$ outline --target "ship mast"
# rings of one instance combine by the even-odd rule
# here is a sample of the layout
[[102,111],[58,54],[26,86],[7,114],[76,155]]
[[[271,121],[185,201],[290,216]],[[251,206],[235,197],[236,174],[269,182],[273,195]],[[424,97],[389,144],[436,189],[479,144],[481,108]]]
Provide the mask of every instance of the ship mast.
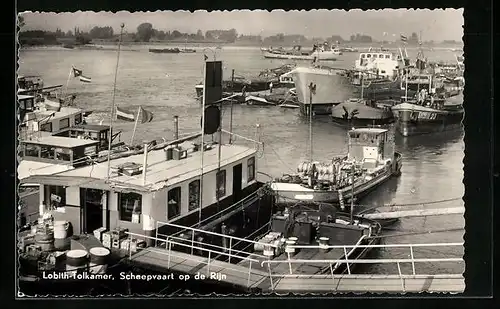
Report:
[[109,182],[111,165],[110,161],[111,149],[113,131],[112,131],[114,119],[115,111],[115,102],[116,88],[117,76],[119,64],[120,53],[123,33],[124,26],[123,22],[120,26],[121,27],[120,32],[120,36],[118,44],[117,59],[117,61],[115,71],[114,81],[113,88],[113,92],[111,108],[110,121],[110,128],[108,144],[107,165],[107,179]]
[[310,163],[314,162],[313,161],[313,143],[312,124],[313,105],[312,102],[313,94],[315,94],[316,90],[316,85],[311,82],[309,85],[310,95],[309,102],[310,100],[309,108],[308,113],[309,111],[309,147],[310,147],[309,151],[309,155]]

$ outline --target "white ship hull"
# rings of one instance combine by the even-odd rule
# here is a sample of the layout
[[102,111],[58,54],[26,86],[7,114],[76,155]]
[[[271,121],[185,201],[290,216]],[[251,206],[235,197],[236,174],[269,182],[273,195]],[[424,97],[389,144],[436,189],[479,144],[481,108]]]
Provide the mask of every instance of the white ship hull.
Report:
[[308,109],[308,107],[311,102],[309,86],[312,83],[316,85],[316,91],[312,98],[313,112],[316,114],[323,114],[330,115],[332,106],[345,101],[352,97],[356,90],[349,80],[346,76],[339,75],[340,71],[320,68],[314,68],[300,67],[293,70],[292,74],[294,81],[298,100],[302,109]]
[[332,51],[316,52],[312,54],[305,54],[301,55],[297,54],[289,54],[275,53],[267,51],[263,52],[265,58],[276,59],[300,60],[314,60],[316,57],[316,60],[322,60],[333,61],[337,60],[340,54],[337,52]]

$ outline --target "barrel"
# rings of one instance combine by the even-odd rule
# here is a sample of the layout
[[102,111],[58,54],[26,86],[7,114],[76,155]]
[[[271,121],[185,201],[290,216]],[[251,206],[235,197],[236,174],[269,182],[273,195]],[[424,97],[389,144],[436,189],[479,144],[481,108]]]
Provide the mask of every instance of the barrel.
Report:
[[49,231],[45,232],[42,230],[38,230],[35,235],[34,240],[35,238],[35,242],[42,241],[52,241],[54,240],[54,236],[53,232]]
[[54,249],[54,240],[52,239],[48,239],[50,240],[36,240],[35,243],[38,247],[39,246],[42,251],[53,251]]
[[271,259],[274,257],[274,249],[271,245],[267,244],[265,245],[264,246],[263,255]]
[[79,272],[77,271],[82,270],[86,269],[88,261],[88,254],[86,250],[78,249],[76,250],[71,250],[66,253],[66,268],[67,272],[74,273]]
[[291,256],[293,256],[295,253],[295,248],[291,247],[291,246],[295,245],[295,241],[293,240],[287,239],[286,242],[285,252]]
[[54,238],[57,239],[63,239],[67,238],[68,222],[66,221],[55,221],[53,227]]
[[329,243],[329,238],[327,237],[320,237],[319,240],[319,246],[321,251],[325,252],[329,251],[329,247],[328,249]]
[[108,262],[108,261],[110,254],[110,250],[106,248],[102,247],[94,247],[89,250],[90,256],[89,271],[92,273],[101,274],[106,273]]

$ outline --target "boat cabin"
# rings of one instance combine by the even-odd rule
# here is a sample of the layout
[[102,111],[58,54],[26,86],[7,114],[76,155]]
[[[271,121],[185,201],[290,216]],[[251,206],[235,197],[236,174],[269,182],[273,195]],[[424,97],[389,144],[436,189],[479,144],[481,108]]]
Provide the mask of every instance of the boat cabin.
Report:
[[[155,148],[146,153],[119,157],[111,160],[109,171],[106,163],[99,163],[50,175],[33,175],[20,181],[40,184],[40,216],[51,208],[55,220],[65,220],[71,222],[75,233],[90,233],[102,227],[107,229],[128,228],[131,232],[150,235],[165,222],[191,226],[197,223],[202,208],[204,216],[227,201],[235,202],[240,200],[248,189],[257,185],[256,174],[256,149],[232,144],[220,146],[220,152],[210,144],[205,145],[203,155],[203,183],[201,187],[200,145],[190,142],[185,142],[176,146],[171,146],[161,149]],[[65,140],[89,144],[97,148],[97,141],[75,139],[62,137],[52,137],[52,139]],[[55,205],[51,197],[52,193],[60,197]],[[33,155],[41,156],[39,147]],[[35,145],[41,147],[40,143],[27,143],[31,146]],[[25,152],[33,151],[25,146]]]
[[[415,91],[421,91],[425,89],[428,93],[435,93],[436,89],[441,87],[444,85],[435,79],[434,80],[433,75],[429,74],[412,74],[408,75],[408,79],[407,83],[408,87],[408,90]],[[405,81],[402,85],[402,90],[407,85]]]
[[23,160],[28,160],[48,163],[69,165],[74,167],[78,167],[87,164],[81,159],[88,158],[92,158],[96,156],[98,152],[98,142],[93,140],[88,140],[56,136],[47,136],[34,140],[21,141],[19,151]]
[[362,74],[366,76],[363,77],[370,79],[383,77],[384,78],[393,78],[397,74],[401,58],[397,55],[390,52],[372,52],[360,53],[359,58],[355,62],[355,69],[361,71],[369,71],[374,74],[363,74],[363,72],[358,72],[354,75],[358,75]]
[[[78,125],[61,130],[53,134],[53,136],[57,136],[74,138],[83,139],[93,140],[98,142],[98,151],[104,150],[108,149],[109,142],[110,126],[106,125],[84,124],[78,124]],[[112,137],[112,141],[121,134],[121,130]]]
[[18,88],[22,88],[24,90],[35,90],[43,88],[44,85],[43,80],[40,76],[18,76]]
[[[81,109],[69,107],[61,107],[58,111],[44,110],[27,111],[21,121],[20,130],[21,139],[25,139],[30,140],[38,138],[45,135],[50,135],[55,132],[58,132],[64,129],[78,125],[83,123],[83,112]],[[29,102],[24,104],[30,104]]]
[[349,131],[348,136],[349,141],[348,144],[348,160],[354,160],[362,163],[365,168],[373,168],[380,162],[393,159],[395,149],[393,136],[389,130],[380,128],[357,128]]

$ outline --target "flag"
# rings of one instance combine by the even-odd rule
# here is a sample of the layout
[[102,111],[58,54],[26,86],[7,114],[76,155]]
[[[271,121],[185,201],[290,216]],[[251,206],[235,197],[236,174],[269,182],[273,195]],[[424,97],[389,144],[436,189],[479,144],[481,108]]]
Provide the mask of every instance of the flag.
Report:
[[[138,114],[127,110],[116,107],[116,117],[121,120],[133,122],[137,120],[137,118]],[[151,122],[153,119],[153,113],[144,109],[144,108],[140,107],[138,112],[140,113],[141,117],[140,122],[141,120],[141,123]]]
[[73,73],[74,77],[77,77],[82,76],[83,72],[82,70],[77,69],[73,67],[72,70],[73,68]]
[[141,122],[142,123],[151,122],[153,119],[153,113],[146,110],[141,107],[140,109],[142,117]]
[[204,60],[207,61],[208,59],[208,57],[205,53],[204,55]]
[[89,77],[83,76],[83,71],[79,69],[77,69],[73,67],[72,70],[73,70],[73,74],[75,78],[78,77],[81,82],[89,83],[91,82],[91,78]]
[[131,122],[135,121],[135,115],[134,113],[118,107],[116,107],[116,115],[117,119],[128,121],[132,121]]
[[407,41],[407,37],[401,34],[400,37],[400,39],[401,41],[406,43]]

